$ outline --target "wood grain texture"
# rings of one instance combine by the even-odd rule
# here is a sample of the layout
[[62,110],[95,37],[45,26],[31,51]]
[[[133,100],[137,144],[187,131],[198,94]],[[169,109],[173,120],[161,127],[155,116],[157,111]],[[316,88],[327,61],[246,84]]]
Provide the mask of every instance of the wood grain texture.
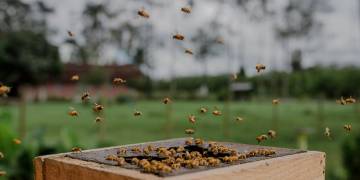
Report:
[[[157,179],[201,179],[212,180],[219,179],[223,180],[227,179],[274,180],[313,180],[321,180],[325,179],[325,154],[321,152],[308,151],[310,152],[296,154],[253,162],[208,170],[181,175],[166,177],[164,178],[149,174],[142,173],[138,171],[107,165],[70,158],[64,156],[68,153],[45,156],[38,157],[34,159],[35,173],[35,180],[119,180],[148,179],[152,180]],[[100,149],[86,150],[89,151],[98,151],[110,148],[102,148]],[[174,141],[173,140],[157,141],[160,142]]]

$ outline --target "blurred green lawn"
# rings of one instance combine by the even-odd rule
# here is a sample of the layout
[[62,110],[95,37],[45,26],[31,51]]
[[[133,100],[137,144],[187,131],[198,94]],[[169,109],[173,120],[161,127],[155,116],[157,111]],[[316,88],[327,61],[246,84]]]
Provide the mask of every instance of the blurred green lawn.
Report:
[[[182,137],[186,136],[183,132],[185,128],[192,127],[187,120],[189,113],[197,116],[195,137],[199,137],[208,140],[218,140],[252,144],[257,144],[255,137],[266,132],[271,129],[272,107],[271,100],[264,102],[232,102],[230,106],[229,133],[228,137],[223,136],[223,120],[226,115],[216,117],[211,114],[211,110],[216,106],[224,113],[224,103],[212,101],[192,101],[175,101],[172,105],[171,133],[166,135],[167,120],[167,107],[159,101],[141,101],[134,103],[121,104],[111,103],[105,103],[105,109],[104,114],[105,120],[101,125],[94,122],[95,116],[90,106],[77,103],[53,102],[29,104],[27,108],[27,131],[30,132],[38,127],[46,130],[45,139],[48,144],[58,143],[58,139],[62,138],[64,129],[75,134],[79,141],[78,146],[85,148],[95,148],[99,138],[99,126],[103,126],[103,137],[111,145],[116,145],[158,140],[167,138]],[[317,132],[318,119],[317,103],[313,101],[284,101],[279,106],[279,122],[278,137],[274,140],[269,140],[261,144],[268,146],[275,146],[291,148],[297,148],[298,130],[302,128],[313,128],[314,132],[308,136],[309,150],[319,150],[327,153],[327,177],[329,173],[341,176],[345,175],[342,167],[341,150],[342,144],[346,138],[352,138],[360,127],[359,122],[360,113],[355,105],[343,106],[339,105],[334,102],[324,102],[324,125],[331,128],[333,136],[333,141],[322,136],[323,131]],[[79,117],[72,118],[67,115],[69,106],[76,108],[80,113]],[[351,123],[354,131],[350,134],[345,133],[342,126],[347,123]],[[210,110],[205,116],[198,113],[200,107],[207,106]],[[11,106],[11,110],[14,115],[14,120],[18,119],[18,110],[16,106]],[[144,114],[139,117],[132,116],[135,109],[140,111]],[[245,118],[243,123],[235,122],[236,115]]]

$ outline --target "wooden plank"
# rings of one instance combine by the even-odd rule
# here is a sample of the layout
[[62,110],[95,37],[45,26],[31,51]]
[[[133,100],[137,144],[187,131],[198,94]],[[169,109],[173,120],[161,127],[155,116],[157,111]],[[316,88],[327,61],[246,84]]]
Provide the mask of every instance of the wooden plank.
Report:
[[[264,160],[235,165],[219,168],[185,174],[166,177],[160,177],[155,175],[143,173],[137,170],[132,170],[104,164],[65,157],[72,153],[67,153],[45,156],[38,157],[34,159],[35,173],[35,180],[57,180],[61,179],[74,180],[79,180],[92,179],[97,180],[104,179],[108,180],[123,179],[151,179],[149,180],[158,179],[256,179],[289,179],[293,180],[308,179],[317,179],[315,180],[325,179],[325,153],[310,151],[311,152],[301,153],[268,159]],[[123,146],[95,149],[84,151],[85,152],[89,152],[106,151]],[[178,141],[182,141],[187,138],[181,138],[179,139],[172,139],[163,141],[151,142],[154,143],[162,143]],[[148,143],[142,143],[140,144],[127,145],[125,146],[143,145]]]

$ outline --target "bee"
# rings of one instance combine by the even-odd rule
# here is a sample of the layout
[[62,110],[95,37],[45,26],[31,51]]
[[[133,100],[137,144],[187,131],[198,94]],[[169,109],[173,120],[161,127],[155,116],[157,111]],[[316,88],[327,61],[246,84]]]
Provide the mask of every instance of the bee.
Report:
[[150,18],[150,14],[143,8],[139,10],[138,10],[137,14],[142,17],[146,18]]
[[344,127],[344,129],[348,132],[350,132],[352,128],[353,127],[349,124],[345,124]]
[[173,163],[172,165],[171,163],[171,168],[176,170],[180,168],[181,166],[181,164],[179,163]]
[[188,117],[188,121],[193,124],[196,122],[196,117],[193,115],[189,115]]
[[0,96],[5,96],[10,92],[11,88],[7,86],[0,84]]
[[343,105],[346,105],[347,103],[343,97],[342,97],[338,100],[336,100],[336,103]]
[[70,115],[70,116],[74,117],[77,116],[75,117],[79,116],[79,114],[73,107],[69,107],[70,111],[69,109],[68,115]]
[[261,135],[257,137],[256,138],[256,139],[258,142],[259,143],[265,140],[267,140],[268,136],[267,138],[267,135],[263,134],[264,135]]
[[242,153],[238,155],[238,159],[241,160],[243,160],[247,158],[245,153]]
[[103,118],[102,118],[98,116],[98,117],[95,118],[95,122],[98,123],[102,122],[103,120]]
[[139,165],[140,167],[144,167],[150,165],[150,163],[147,159],[143,159],[139,161]]
[[83,150],[79,147],[74,147],[70,150],[73,152],[81,152]]
[[3,159],[4,157],[4,155],[1,151],[0,153],[0,159]]
[[163,103],[166,104],[171,103],[171,99],[167,97],[163,99]]
[[193,51],[190,49],[185,49],[185,53],[188,54],[193,55]]
[[203,140],[198,138],[199,139],[195,139],[194,141],[196,145],[203,145],[204,143],[204,141]]
[[127,149],[125,148],[119,148],[119,150],[117,152],[118,155],[125,155],[127,151]]
[[18,145],[22,143],[22,141],[16,138],[14,138],[13,141],[14,144]]
[[94,104],[93,111],[97,113],[101,112],[104,108],[105,107],[99,104],[95,103]]
[[276,131],[272,130],[269,130],[267,134],[268,134],[268,136],[272,139],[276,137]]
[[356,103],[356,99],[355,99],[350,96],[350,97],[345,99],[346,104],[351,104]]
[[190,128],[186,129],[185,128],[185,133],[188,134],[194,134],[195,132],[195,130]]
[[74,33],[68,30],[68,32],[67,30],[68,36],[73,37],[74,35]]
[[224,44],[224,39],[220,37],[217,37],[215,40],[216,43],[220,44]]
[[143,113],[139,111],[136,111],[132,114],[135,116],[141,116],[142,114]]
[[132,158],[131,162],[133,163],[131,164],[138,165],[139,163],[139,159],[134,157],[135,158]]
[[280,100],[278,99],[273,99],[272,102],[273,105],[278,105],[280,102]]
[[331,133],[330,128],[326,127],[325,130],[324,135],[329,138],[331,139]]
[[126,80],[125,80],[121,78],[114,78],[113,80],[113,84],[117,85],[126,83]]
[[176,151],[176,152],[181,153],[179,152],[184,152],[185,150],[186,149],[182,146],[179,146]]
[[185,140],[185,145],[192,145],[193,141],[193,138],[188,138],[190,139]]
[[203,107],[200,108],[200,113],[205,113],[209,110],[207,108]]
[[183,40],[186,38],[184,36],[178,33],[174,35],[173,34],[173,39],[179,40]]
[[191,8],[189,7],[182,7],[181,10],[183,12],[189,14],[191,13]]
[[218,116],[222,115],[221,111],[217,110],[214,110],[212,113],[213,115]]
[[106,160],[112,161],[116,161],[116,160],[118,157],[114,155],[108,155],[107,157],[106,155]]
[[130,150],[134,153],[140,153],[141,151],[140,147],[136,147],[138,146],[134,147]]
[[235,121],[236,120],[238,122],[242,122],[244,119],[241,117],[236,117]]
[[210,166],[216,166],[220,165],[220,162],[222,162],[218,159],[211,157],[210,156],[207,160]]
[[231,75],[231,79],[233,80],[237,80],[238,77],[236,73],[235,73]]
[[266,66],[262,64],[256,64],[256,66],[255,67],[258,73],[262,70],[265,70],[266,68]]
[[3,176],[7,175],[6,174],[6,171],[0,171],[0,177]]
[[81,100],[84,101],[85,101],[90,99],[90,94],[88,92],[84,92],[82,96],[81,95]]
[[79,75],[74,75],[71,77],[71,81],[78,81],[80,79]]

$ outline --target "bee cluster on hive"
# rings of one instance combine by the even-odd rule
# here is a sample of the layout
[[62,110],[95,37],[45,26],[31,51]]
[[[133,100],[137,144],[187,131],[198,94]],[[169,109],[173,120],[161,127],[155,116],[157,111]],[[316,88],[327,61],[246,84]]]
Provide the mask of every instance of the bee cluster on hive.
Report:
[[276,155],[276,150],[269,148],[257,148],[244,152],[240,152],[235,148],[229,147],[225,145],[214,142],[208,142],[198,138],[189,138],[177,146],[167,147],[150,145],[142,146],[122,147],[117,150],[115,154],[107,154],[103,159],[116,163],[113,165],[124,167],[122,168],[137,169],[143,172],[159,175],[165,175],[171,173],[175,173],[181,169],[191,169],[220,167],[222,165],[232,165],[241,163],[250,158],[259,157],[271,157]]

